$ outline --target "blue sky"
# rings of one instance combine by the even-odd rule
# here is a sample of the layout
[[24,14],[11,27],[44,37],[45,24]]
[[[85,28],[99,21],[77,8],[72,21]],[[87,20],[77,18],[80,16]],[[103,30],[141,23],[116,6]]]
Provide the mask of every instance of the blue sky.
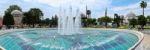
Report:
[[[59,13],[60,7],[63,9],[69,9],[70,5],[74,6],[73,10],[80,9],[81,14],[82,13],[85,13],[85,8],[87,4],[88,8],[89,9],[92,11],[92,15],[90,15],[94,18],[97,18],[103,16],[104,16],[105,7],[106,8],[108,8],[108,16],[114,17],[113,16],[114,13],[118,13],[118,14],[126,16],[127,13],[132,12],[136,14],[137,15],[138,15],[142,14],[142,10],[139,6],[139,4],[141,0],[0,0],[0,16],[3,16],[4,15],[4,11],[11,5],[15,5],[13,4],[20,6],[24,12],[28,11],[31,8],[39,8],[43,11],[45,19],[46,18],[51,18],[51,16],[55,16],[54,15]],[[146,15],[150,15],[150,1],[148,0],[145,1],[148,3],[148,7],[144,10],[147,10],[145,11]]]

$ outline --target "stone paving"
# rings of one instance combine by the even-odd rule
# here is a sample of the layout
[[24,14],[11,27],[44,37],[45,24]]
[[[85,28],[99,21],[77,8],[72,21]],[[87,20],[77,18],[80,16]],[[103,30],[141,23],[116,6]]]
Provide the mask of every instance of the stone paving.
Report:
[[144,38],[142,42],[135,50],[150,50],[150,30],[144,30],[140,32],[144,33]]

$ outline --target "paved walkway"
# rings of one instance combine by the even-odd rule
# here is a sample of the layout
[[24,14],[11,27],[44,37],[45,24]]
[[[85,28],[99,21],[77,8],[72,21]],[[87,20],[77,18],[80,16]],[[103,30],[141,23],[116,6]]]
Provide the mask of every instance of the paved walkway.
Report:
[[150,50],[150,30],[145,30],[140,32],[144,33],[144,38],[140,45],[134,50]]

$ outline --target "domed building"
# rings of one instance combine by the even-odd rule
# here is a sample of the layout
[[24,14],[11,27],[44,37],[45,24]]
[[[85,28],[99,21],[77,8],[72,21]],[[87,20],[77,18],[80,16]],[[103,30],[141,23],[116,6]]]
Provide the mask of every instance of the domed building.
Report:
[[129,23],[129,20],[134,18],[137,19],[136,14],[132,12],[130,12],[126,15],[125,19],[125,23]]
[[125,16],[129,19],[131,19],[136,18],[137,20],[137,18],[135,14],[132,12],[129,13]]
[[22,26],[22,22],[21,22],[23,17],[23,13],[22,12],[18,10],[15,10],[11,12],[12,17],[13,15],[14,21],[14,26],[17,27],[21,27]]

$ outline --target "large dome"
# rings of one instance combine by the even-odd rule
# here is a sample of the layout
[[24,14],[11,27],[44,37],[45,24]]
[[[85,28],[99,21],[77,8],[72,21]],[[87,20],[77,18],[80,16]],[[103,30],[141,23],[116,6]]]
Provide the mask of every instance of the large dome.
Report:
[[130,12],[125,16],[129,19],[136,18],[136,17],[135,13],[131,12]]
[[18,10],[15,10],[10,13],[13,15],[22,15],[22,12]]

